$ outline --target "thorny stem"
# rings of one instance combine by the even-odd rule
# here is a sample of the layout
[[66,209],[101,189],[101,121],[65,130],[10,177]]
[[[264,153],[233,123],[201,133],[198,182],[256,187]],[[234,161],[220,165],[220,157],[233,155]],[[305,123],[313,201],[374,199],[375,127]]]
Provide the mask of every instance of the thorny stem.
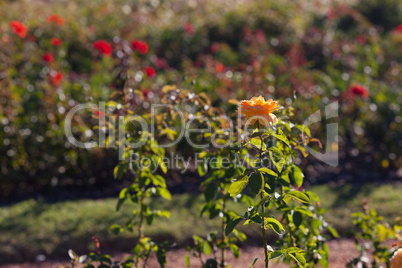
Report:
[[[263,240],[265,257],[265,268],[267,268],[269,267],[268,248],[266,236],[265,223],[265,218],[266,217],[262,216],[262,224],[261,224]],[[259,158],[261,167],[263,167],[263,165],[262,154],[264,141],[263,140],[262,135],[260,135],[261,142],[261,146],[259,152]],[[261,213],[264,214],[265,206],[264,208],[265,203],[264,205],[265,202],[261,202]],[[260,194],[261,200],[264,198],[263,192],[264,194],[264,189],[263,189]],[[259,121],[257,121],[257,125],[258,131],[260,130],[260,126]]]
[[[221,225],[222,231],[221,229],[222,235],[222,242],[226,242],[225,228],[226,226],[225,221],[226,203],[226,193],[223,191],[222,212],[224,214],[221,220]],[[221,262],[220,267],[223,268],[225,267],[225,262],[226,254],[225,252],[226,248],[224,247],[222,247],[221,258]]]
[[144,237],[143,230],[143,222],[144,218],[143,211],[143,203],[144,195],[141,195],[139,202],[140,208],[140,220],[138,230],[138,234],[140,239]]

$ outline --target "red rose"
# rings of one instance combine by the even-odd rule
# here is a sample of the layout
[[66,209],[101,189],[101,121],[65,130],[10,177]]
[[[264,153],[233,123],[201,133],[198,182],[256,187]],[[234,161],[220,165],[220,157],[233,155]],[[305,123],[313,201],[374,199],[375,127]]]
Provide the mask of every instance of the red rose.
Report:
[[187,33],[191,35],[193,35],[195,31],[195,29],[193,25],[190,23],[188,22],[184,24],[184,28]]
[[218,43],[214,43],[210,46],[209,50],[210,48],[211,53],[215,53],[219,51],[219,44]]
[[42,54],[44,55],[42,56],[43,60],[49,63],[53,62],[54,58],[52,54],[48,53],[44,53],[46,54]]
[[368,98],[368,91],[366,87],[362,85],[358,84],[353,84],[349,87],[349,91],[355,96],[359,96],[363,98]]
[[155,70],[152,68],[154,67],[148,66],[146,67],[145,67],[144,71],[146,72],[147,76],[152,77],[154,77],[156,74]]
[[356,41],[361,44],[366,44],[367,42],[367,40],[365,36],[361,34],[360,34],[356,36]]
[[47,17],[47,22],[52,23],[54,23],[60,25],[60,26],[64,24],[64,19],[60,16],[56,14],[54,14]]
[[146,54],[148,51],[148,46],[146,42],[135,39],[135,40],[132,41],[132,49],[135,51],[139,52],[141,54]]
[[18,21],[15,20],[10,22],[10,27],[12,28],[13,32],[20,36],[21,38],[25,38],[26,36],[27,31],[27,27],[22,23]]
[[223,72],[225,69],[225,65],[224,65],[220,63],[218,63],[218,65],[217,63],[215,67],[216,71],[217,72]]
[[399,24],[398,26],[393,29],[393,32],[396,34],[402,34],[402,24]]
[[62,40],[58,38],[52,38],[51,40],[51,44],[54,46],[58,46],[62,45]]
[[104,55],[109,56],[112,54],[112,47],[107,41],[103,40],[98,40],[93,43],[93,48],[97,50]]
[[52,72],[49,78],[50,81],[53,85],[58,86],[59,86],[63,78],[63,74],[59,72]]

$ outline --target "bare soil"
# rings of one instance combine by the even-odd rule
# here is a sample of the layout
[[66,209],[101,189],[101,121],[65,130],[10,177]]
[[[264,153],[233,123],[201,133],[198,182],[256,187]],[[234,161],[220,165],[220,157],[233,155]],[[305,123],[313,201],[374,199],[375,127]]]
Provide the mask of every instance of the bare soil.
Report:
[[[358,253],[355,247],[353,240],[347,239],[338,239],[327,242],[330,250],[329,267],[333,268],[344,267],[349,259],[358,256]],[[262,247],[249,246],[241,249],[241,255],[239,259],[235,259],[229,251],[227,254],[227,261],[231,268],[246,268],[251,266],[252,261],[256,258],[259,258],[254,268],[260,268],[264,267],[264,260]],[[65,260],[55,261],[46,261],[38,263],[31,263],[9,264],[2,266],[2,268],[53,268],[70,265],[69,264],[67,255]],[[185,255],[189,252],[185,249],[175,249],[167,253],[167,263],[166,268],[186,268],[185,259]],[[195,268],[201,268],[200,260],[196,257],[190,256],[190,267]],[[149,262],[149,268],[155,268],[160,267],[154,255]],[[122,260],[129,255],[121,252],[120,254],[114,254],[114,260]],[[270,262],[270,268],[280,268],[289,267],[288,265],[282,264],[276,264],[272,261],[272,265]],[[81,263],[77,268],[84,267]]]

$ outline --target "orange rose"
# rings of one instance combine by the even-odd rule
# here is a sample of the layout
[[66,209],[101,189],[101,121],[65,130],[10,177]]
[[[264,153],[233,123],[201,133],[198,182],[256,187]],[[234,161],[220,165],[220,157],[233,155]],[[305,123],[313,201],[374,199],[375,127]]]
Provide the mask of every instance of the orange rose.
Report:
[[274,101],[271,99],[265,101],[264,97],[260,96],[258,97],[254,97],[250,100],[245,100],[241,101],[241,114],[245,116],[247,120],[252,120],[247,123],[255,124],[257,120],[262,127],[270,123],[276,123],[277,119],[273,112],[279,109],[278,105],[278,101]]
[[391,264],[391,268],[398,268],[402,267],[402,248],[401,248],[396,251],[395,252],[390,260]]

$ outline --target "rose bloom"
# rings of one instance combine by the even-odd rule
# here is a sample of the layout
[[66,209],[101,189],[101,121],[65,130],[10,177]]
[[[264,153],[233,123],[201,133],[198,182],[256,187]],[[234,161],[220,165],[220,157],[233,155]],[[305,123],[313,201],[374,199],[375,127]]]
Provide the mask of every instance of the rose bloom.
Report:
[[26,36],[27,31],[27,27],[22,23],[18,21],[15,20],[10,22],[10,27],[12,28],[13,32],[20,36],[21,38],[25,38]]
[[367,88],[362,85],[358,84],[353,84],[349,87],[349,91],[355,96],[361,96],[363,98],[368,98],[368,92]]
[[150,66],[146,66],[144,70],[149,77],[154,77],[156,74],[155,70]]
[[402,248],[400,248],[396,251],[395,251],[391,259],[390,258],[391,266],[390,268],[401,268],[402,266]]
[[402,34],[402,24],[400,24],[392,30],[395,34]]
[[98,116],[102,116],[105,114],[101,111],[98,110],[93,113]]
[[50,82],[51,82],[53,85],[58,86],[60,85],[63,78],[63,74],[59,72],[52,72],[50,76],[49,77]]
[[58,38],[52,38],[51,40],[51,44],[54,46],[58,46],[62,45],[62,40]]
[[53,62],[54,58],[52,54],[48,53],[44,53],[46,54],[42,54],[44,55],[42,56],[43,60],[49,63]]
[[112,47],[107,41],[103,40],[98,40],[93,43],[93,48],[97,50],[104,55],[109,56],[112,54]]
[[271,99],[265,101],[264,97],[260,96],[258,97],[254,97],[250,100],[244,100],[240,102],[241,107],[240,108],[241,114],[245,116],[247,121],[252,120],[247,123],[255,124],[257,120],[260,126],[264,126],[271,122],[276,124],[277,120],[276,116],[271,113],[279,109],[278,105],[278,101],[274,101]]
[[215,67],[216,72],[223,72],[225,69],[225,65],[224,65],[220,63],[218,63]]
[[146,42],[135,39],[135,40],[132,41],[132,49],[135,51],[139,52],[141,54],[146,54],[148,51],[148,46]]
[[60,16],[56,14],[54,14],[47,17],[47,22],[52,23],[54,23],[60,25],[60,26],[64,24],[64,19]]
[[361,44],[366,44],[367,42],[367,40],[365,36],[361,34],[360,34],[356,36],[356,41]]
[[188,22],[184,24],[184,28],[186,32],[190,35],[193,35],[195,31],[195,29],[193,25],[190,23]]

